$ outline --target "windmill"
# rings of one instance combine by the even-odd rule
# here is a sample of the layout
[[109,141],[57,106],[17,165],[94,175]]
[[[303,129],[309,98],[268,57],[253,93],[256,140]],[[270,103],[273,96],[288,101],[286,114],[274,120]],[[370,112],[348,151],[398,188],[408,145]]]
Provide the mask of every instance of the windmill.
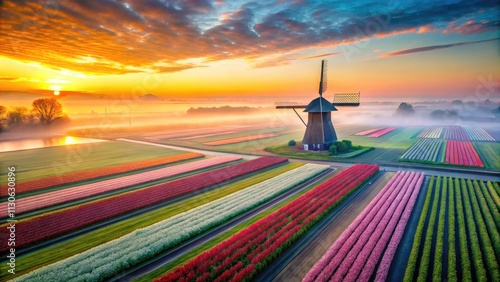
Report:
[[[306,131],[303,138],[302,143],[304,150],[313,150],[317,151],[328,150],[330,146],[338,139],[331,118],[331,112],[337,111],[337,107],[348,106],[359,106],[360,102],[360,93],[338,93],[334,94],[333,104],[324,98],[323,95],[327,88],[327,60],[322,60],[321,69],[321,74],[319,86],[319,97],[314,99],[307,105],[300,105],[278,106],[275,108],[280,109],[293,109],[299,118],[306,127]],[[295,109],[298,108],[305,108],[304,112],[308,112],[308,120],[307,125]]]

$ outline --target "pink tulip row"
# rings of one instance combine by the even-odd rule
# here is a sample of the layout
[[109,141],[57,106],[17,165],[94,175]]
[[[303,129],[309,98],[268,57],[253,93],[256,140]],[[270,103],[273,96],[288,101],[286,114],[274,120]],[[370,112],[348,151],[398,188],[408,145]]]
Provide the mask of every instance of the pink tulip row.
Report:
[[468,135],[464,129],[460,126],[454,125],[449,125],[451,126],[447,126],[445,132],[444,139],[449,140],[469,141],[470,140]]
[[363,136],[373,133],[382,129],[384,128],[373,128],[375,129],[370,129],[354,134],[357,136]]
[[367,137],[374,138],[378,138],[396,129],[397,128],[391,127],[389,128],[385,128],[379,131],[377,131],[367,136]]
[[[306,276],[303,281],[369,281],[387,243],[391,240],[389,247],[397,245],[400,240],[392,239],[393,233],[397,236],[401,228],[404,230],[406,223],[405,219],[410,213],[417,196],[424,177],[422,173],[406,172],[398,172],[369,205],[346,230],[317,263]],[[392,260],[392,256],[388,253],[382,263],[389,264]]]
[[446,163],[454,164],[457,165],[474,166],[485,167],[481,159],[473,146],[471,142],[448,140],[446,148]]
[[[226,163],[235,161],[241,159],[240,157],[228,156],[223,156],[177,165],[154,170],[120,177],[64,189],[63,192],[59,191],[54,191],[19,199],[16,202],[16,212],[18,214],[72,201],[85,198],[96,195],[155,180],[169,177]],[[0,217],[7,217],[7,203],[0,204]]]

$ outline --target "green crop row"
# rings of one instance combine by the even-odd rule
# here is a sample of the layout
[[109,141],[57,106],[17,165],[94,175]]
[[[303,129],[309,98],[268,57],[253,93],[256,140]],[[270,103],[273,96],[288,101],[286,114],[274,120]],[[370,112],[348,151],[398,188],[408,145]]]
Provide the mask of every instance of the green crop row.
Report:
[[498,210],[500,211],[500,202],[499,191],[497,190],[500,190],[498,183],[494,182],[495,183],[489,182],[488,183],[488,189],[491,196]]
[[[487,186],[481,181],[480,183],[481,191],[483,195],[487,205],[492,215],[497,229],[500,229],[500,213],[492,197],[491,197]],[[490,182],[487,184],[491,186],[491,183]]]
[[420,246],[424,231],[426,218],[428,213],[429,207],[432,200],[433,191],[434,183],[434,176],[432,176],[430,182],[427,192],[425,201],[422,210],[414,237],[414,239],[406,270],[405,272],[404,281],[412,281],[415,273],[417,262],[418,262]]
[[472,281],[472,275],[471,264],[468,249],[467,235],[466,231],[465,216],[459,180],[458,178],[454,178],[454,185],[453,189],[455,194],[457,214],[458,226],[459,245],[461,266],[462,272],[462,281]]
[[438,208],[439,200],[441,192],[441,178],[437,177],[436,183],[437,182],[433,204],[431,210],[424,245],[423,253],[421,257],[421,261],[419,270],[417,278],[417,281],[423,281],[421,282],[427,281],[428,274],[431,255],[432,240],[434,235],[434,227],[436,223],[436,216]]
[[452,178],[451,177],[446,180],[448,184],[448,200],[449,198],[448,207],[448,247],[449,245],[448,252],[448,262],[447,277],[448,281],[453,282],[458,281],[457,273],[456,268],[457,270],[457,263],[456,250],[455,245],[456,245],[455,222],[455,195],[454,195]]
[[478,235],[480,235],[476,227],[475,220],[468,191],[467,186],[465,179],[460,179],[460,189],[463,195],[464,209],[467,228],[469,232],[470,236],[469,236],[471,252],[472,252],[472,261],[474,265],[476,276],[476,281],[487,281],[487,274],[483,263],[481,250]]
[[[477,184],[477,181],[472,182],[469,178],[467,181],[467,187],[472,205],[472,209],[474,214],[474,218],[479,232],[479,236],[480,244],[482,251],[483,258],[486,264],[486,267],[491,277],[492,281],[500,281],[500,269],[495,255],[495,251],[492,245],[492,241],[490,239],[487,228],[489,218],[490,224],[494,224],[490,214],[489,217],[485,216],[484,212],[489,212],[486,206],[480,207],[477,200],[476,196],[481,193]],[[500,236],[497,232],[493,231],[490,235],[497,234],[495,235]],[[482,281],[482,277],[478,277],[478,281]]]
[[482,181],[478,183],[475,179],[473,183],[474,185],[474,189],[476,193],[479,203],[480,209],[482,213],[489,234],[497,259],[500,258],[500,234],[498,231],[498,226],[495,219],[495,211],[497,218],[499,214],[495,207],[492,210],[487,201],[492,199],[488,198],[484,188],[485,188],[484,184]]
[[[439,212],[437,233],[435,250],[434,259],[434,267],[432,275],[432,281],[442,281],[442,270],[443,266],[442,264],[444,248],[444,234],[446,214],[448,187],[447,183],[446,178],[443,178],[443,188],[441,189],[441,193],[440,208]],[[440,181],[440,179],[437,180]]]

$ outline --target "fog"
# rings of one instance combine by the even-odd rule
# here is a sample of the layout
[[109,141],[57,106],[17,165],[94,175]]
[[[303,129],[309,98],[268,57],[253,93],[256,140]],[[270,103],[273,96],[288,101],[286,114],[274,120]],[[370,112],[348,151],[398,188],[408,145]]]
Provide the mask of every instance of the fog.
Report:
[[[146,100],[138,99],[93,98],[77,97],[60,99],[64,112],[70,117],[70,123],[54,126],[49,129],[36,127],[14,130],[7,129],[0,133],[0,140],[24,139],[69,134],[82,137],[111,139],[135,134],[168,133],[211,128],[218,129],[244,127],[253,128],[262,128],[289,127],[299,129],[305,127],[292,109],[276,109],[277,99],[265,99],[253,100],[249,98],[204,99],[188,100],[159,98],[153,95]],[[498,102],[492,101],[452,105],[450,101],[431,101],[411,102],[415,113],[407,116],[395,115],[400,102],[364,102],[358,107],[337,107],[338,111],[332,113],[332,123],[337,124],[349,124],[364,125],[368,127],[383,126],[425,126],[455,124],[478,126],[485,128],[498,127],[498,120],[492,111],[500,106]],[[1,100],[0,104],[8,107],[23,106],[30,108],[33,96],[21,99],[10,98]],[[430,115],[435,110],[453,111],[457,114],[438,119]],[[307,104],[310,98],[305,98],[287,102],[291,104]],[[301,109],[296,109],[303,120],[307,122],[307,114]],[[287,104],[286,99],[280,99],[279,105]]]

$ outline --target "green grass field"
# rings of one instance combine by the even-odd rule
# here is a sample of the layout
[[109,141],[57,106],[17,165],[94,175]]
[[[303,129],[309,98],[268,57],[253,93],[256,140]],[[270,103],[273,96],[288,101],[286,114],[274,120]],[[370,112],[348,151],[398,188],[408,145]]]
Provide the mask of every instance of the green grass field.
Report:
[[16,177],[19,182],[53,176],[61,174],[101,168],[121,164],[174,155],[185,153],[186,152],[176,150],[126,142],[108,141],[109,142],[92,143],[76,145],[62,146],[44,148],[0,153],[1,164],[0,165],[0,178],[3,182],[1,184],[5,184],[6,178],[1,176],[7,175],[7,167],[12,166],[16,166]]
[[500,142],[473,142],[474,146],[484,163],[485,167],[485,168],[494,169],[500,169]]
[[[16,264],[16,276],[21,275],[40,267],[66,258],[125,235],[137,229],[146,227],[165,219],[220,198],[288,171],[303,165],[305,163],[289,163],[281,166],[223,186],[214,190],[198,195],[174,204],[165,206],[155,210],[105,227],[78,237],[72,239],[17,258],[18,264]],[[7,271],[9,266],[3,262],[0,268],[0,280],[6,279],[6,275],[10,275]]]

